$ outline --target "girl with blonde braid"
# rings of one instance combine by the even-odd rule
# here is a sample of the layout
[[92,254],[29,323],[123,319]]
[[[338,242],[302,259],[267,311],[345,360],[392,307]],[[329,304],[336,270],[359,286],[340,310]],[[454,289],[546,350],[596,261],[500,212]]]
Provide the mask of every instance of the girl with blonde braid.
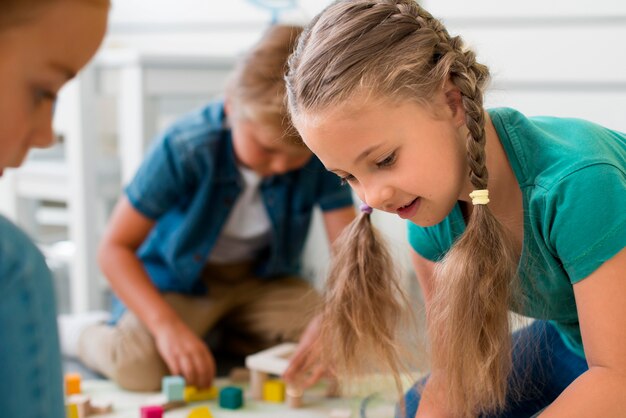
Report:
[[[540,413],[542,417],[620,416],[626,408],[626,249],[626,135],[581,120],[540,117],[529,118],[510,108],[483,110],[483,92],[490,74],[458,37],[451,37],[441,23],[411,0],[337,1],[317,16],[301,36],[286,78],[290,112],[302,139],[328,169],[344,179],[368,206],[409,219],[408,233],[415,269],[425,297],[431,352],[431,373],[426,383],[408,392],[400,415],[410,417],[525,417]],[[362,370],[362,365],[385,364],[397,375],[403,361],[398,352],[397,325],[405,309],[398,282],[370,224],[369,214],[363,213],[344,235],[329,275],[323,317],[318,331],[336,369],[353,374]],[[510,336],[509,309],[537,319],[533,324]],[[291,379],[311,362],[300,352],[285,377]]]

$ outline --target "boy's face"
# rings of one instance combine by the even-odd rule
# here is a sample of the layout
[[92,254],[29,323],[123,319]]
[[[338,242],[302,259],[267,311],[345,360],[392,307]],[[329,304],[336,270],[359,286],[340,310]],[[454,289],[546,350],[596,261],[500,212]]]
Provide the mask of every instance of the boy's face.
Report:
[[238,162],[263,177],[282,174],[303,167],[310,159],[312,154],[306,147],[295,144],[285,144],[279,129],[261,123],[239,118],[231,120],[234,151]]
[[80,70],[95,53],[105,33],[108,10],[104,7],[95,6],[84,2],[61,0],[46,6],[28,22],[0,30],[0,107],[0,176],[6,167],[17,167],[22,163],[30,147],[47,147],[53,143],[52,120],[52,109],[56,95],[60,88]]

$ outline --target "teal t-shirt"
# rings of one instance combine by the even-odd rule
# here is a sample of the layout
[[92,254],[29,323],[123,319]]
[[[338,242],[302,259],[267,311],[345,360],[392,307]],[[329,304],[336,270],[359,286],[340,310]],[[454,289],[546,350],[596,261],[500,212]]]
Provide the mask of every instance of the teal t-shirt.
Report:
[[[556,326],[567,346],[584,358],[584,352],[572,285],[583,279],[626,246],[626,135],[583,120],[548,117],[526,117],[513,109],[499,108],[488,111],[523,193],[524,223],[523,248],[518,271],[523,289],[527,296],[522,314],[531,317],[549,320]],[[430,227],[420,227],[409,222],[408,235],[410,243],[417,253],[432,261],[439,261],[465,229],[465,222],[458,203],[442,222]]]

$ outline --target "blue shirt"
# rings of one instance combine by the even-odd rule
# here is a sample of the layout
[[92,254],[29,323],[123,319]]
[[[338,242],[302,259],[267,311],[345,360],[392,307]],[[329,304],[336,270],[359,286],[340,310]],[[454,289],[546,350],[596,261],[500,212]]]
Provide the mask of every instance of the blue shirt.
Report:
[[[159,290],[198,294],[205,289],[199,277],[210,253],[244,184],[236,164],[230,129],[226,126],[223,101],[215,101],[181,119],[159,137],[125,192],[133,207],[147,217],[156,221],[155,226],[139,249],[138,254],[151,279]],[[260,187],[263,202],[271,223],[271,243],[266,254],[257,262],[256,275],[265,278],[283,275],[294,275],[300,272],[301,258],[314,208],[317,204],[324,212],[352,205],[351,192],[335,175],[327,171],[314,155],[304,167],[287,173],[263,179]]]
[[[491,109],[489,113],[522,192],[524,215],[524,231],[523,248],[518,269],[521,286],[527,297],[520,313],[530,317],[551,320],[567,346],[580,356],[584,355],[573,285],[589,275],[626,246],[626,135],[583,120],[548,117],[527,118],[512,108]],[[465,230],[465,222],[458,203],[442,222],[430,227],[422,227],[409,223],[409,239],[415,251],[427,259],[438,261],[445,255],[454,242]]]
[[41,417],[60,418],[65,417],[61,360],[57,330],[53,279],[43,256],[26,234],[0,215],[0,417]]

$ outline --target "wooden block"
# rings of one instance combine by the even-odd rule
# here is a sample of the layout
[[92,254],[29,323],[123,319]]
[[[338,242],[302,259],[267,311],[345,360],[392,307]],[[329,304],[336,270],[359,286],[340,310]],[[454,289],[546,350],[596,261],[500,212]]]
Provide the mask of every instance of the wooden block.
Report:
[[113,412],[113,405],[111,402],[99,401],[94,401],[92,399],[89,405],[89,409],[88,416],[104,414],[108,414]]
[[66,406],[66,418],[79,418],[78,404],[69,404],[67,405]]
[[140,408],[141,418],[162,418],[163,416],[164,411],[162,407],[154,405],[155,406],[145,406]]
[[187,386],[184,390],[184,400],[187,402],[199,402],[217,399],[218,395],[218,391],[217,387],[213,386],[209,388],[203,389],[199,389],[194,386]]
[[285,401],[285,384],[282,380],[273,379],[267,381],[263,386],[263,400],[267,402],[282,403]]
[[268,379],[268,374],[264,372],[256,370],[251,370],[250,387],[250,391],[251,397],[255,400],[263,400],[263,387],[265,383]]
[[208,407],[202,407],[198,408],[194,408],[189,414],[187,418],[213,418],[213,416],[210,411]]
[[162,380],[162,392],[166,397],[167,401],[171,401],[175,402],[184,400],[184,396],[185,380],[182,376],[165,376]]
[[219,396],[219,405],[221,408],[232,409],[240,409],[243,405],[243,392],[241,388],[230,386],[232,387],[226,387],[221,389]]
[[66,373],[65,376],[65,391],[66,395],[73,395],[81,393],[81,378],[80,374],[76,373]]
[[90,399],[88,396],[81,394],[73,394],[75,395],[70,395],[66,397],[66,406],[75,405],[77,410],[78,416],[80,418],[84,418],[89,416],[90,406]]
[[289,407],[295,409],[303,407],[303,391],[300,389],[289,385],[286,389],[287,403]]
[[289,358],[294,352],[297,345],[293,343],[285,343],[246,357],[245,363],[247,368],[251,370],[255,370],[280,376],[285,372],[289,364]]

